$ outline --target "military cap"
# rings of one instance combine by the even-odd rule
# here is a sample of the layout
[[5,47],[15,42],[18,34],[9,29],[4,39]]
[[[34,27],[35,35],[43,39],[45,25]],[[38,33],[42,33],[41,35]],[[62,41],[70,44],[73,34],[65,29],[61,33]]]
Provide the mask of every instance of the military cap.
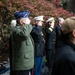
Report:
[[44,21],[43,17],[44,19],[44,16],[38,16],[33,18],[35,19],[33,20],[37,20]]
[[30,14],[30,12],[26,10],[27,11],[21,11],[14,13],[15,18],[17,19],[24,18],[28,18]]
[[75,29],[75,17],[71,17],[66,19],[65,20],[62,24],[61,29],[63,34],[65,34],[69,33]]
[[55,22],[54,17],[50,17],[52,18],[50,18],[45,22]]

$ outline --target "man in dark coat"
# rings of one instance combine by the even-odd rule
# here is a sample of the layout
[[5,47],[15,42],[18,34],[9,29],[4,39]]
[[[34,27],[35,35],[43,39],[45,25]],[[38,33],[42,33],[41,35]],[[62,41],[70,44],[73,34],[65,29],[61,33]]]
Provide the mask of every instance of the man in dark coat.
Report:
[[44,44],[44,40],[42,30],[43,20],[43,16],[38,16],[34,18],[35,22],[36,22],[35,27],[34,25],[31,33],[31,34],[34,41],[35,49],[35,64],[34,75],[41,75],[41,73],[43,62],[43,58]]
[[53,66],[52,75],[75,75],[75,17],[69,17],[71,18],[67,18],[63,23],[61,27],[63,35],[64,41],[63,39],[64,43],[63,47],[61,47],[58,51],[57,49],[55,61]]
[[61,34],[62,34],[61,31],[61,26],[64,21],[65,20],[61,17],[59,18],[58,19],[58,24],[55,29],[56,33],[56,49],[61,47],[62,45],[63,47],[63,40]]
[[56,34],[55,35],[54,23],[55,21],[53,17],[49,18],[47,21],[48,25],[45,30],[46,35],[45,44],[46,53],[47,65],[50,71],[52,70],[52,67],[54,60],[55,46]]

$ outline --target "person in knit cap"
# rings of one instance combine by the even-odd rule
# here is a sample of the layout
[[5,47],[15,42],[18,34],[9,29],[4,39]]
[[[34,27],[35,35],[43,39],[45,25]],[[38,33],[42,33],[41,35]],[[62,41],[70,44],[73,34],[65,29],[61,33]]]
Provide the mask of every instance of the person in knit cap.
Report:
[[70,17],[66,19],[65,19],[61,26],[62,36],[63,34],[62,38],[63,37],[64,44],[61,48],[57,50],[55,57],[55,61],[53,66],[52,75],[75,75],[75,17]]
[[52,67],[54,60],[55,47],[56,35],[54,25],[55,25],[55,21],[54,17],[49,18],[46,22],[47,24],[47,26],[45,30],[46,35],[45,44],[45,50],[46,48],[45,52],[46,50],[46,54],[47,64],[46,65],[48,66],[50,73],[52,71]]
[[31,74],[29,73],[32,68],[34,68],[34,51],[33,40],[30,34],[32,29],[32,25],[30,23],[30,19],[29,18],[30,12],[25,10],[26,11],[19,11],[14,13],[14,15],[16,19],[17,23],[16,27],[14,27],[12,33],[10,34],[11,46],[11,52],[10,59],[11,57],[10,61],[11,59],[10,68],[11,68],[10,71],[11,69],[10,74],[13,75],[27,75]]
[[42,27],[44,19],[42,18],[45,16],[36,16],[38,17],[34,17],[35,23],[35,24],[31,32],[31,35],[34,41],[34,43],[35,47],[34,45],[35,51],[35,62],[34,75],[41,75],[41,72],[43,64],[43,58],[44,44],[44,40],[43,36]]

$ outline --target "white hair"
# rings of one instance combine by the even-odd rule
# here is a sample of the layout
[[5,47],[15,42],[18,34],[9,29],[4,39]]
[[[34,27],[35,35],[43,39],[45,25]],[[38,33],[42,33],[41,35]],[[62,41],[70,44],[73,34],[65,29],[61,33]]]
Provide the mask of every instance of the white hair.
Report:
[[11,28],[16,26],[17,23],[16,20],[12,20],[11,23]]
[[64,18],[60,17],[59,19],[58,17],[58,21],[64,21]]

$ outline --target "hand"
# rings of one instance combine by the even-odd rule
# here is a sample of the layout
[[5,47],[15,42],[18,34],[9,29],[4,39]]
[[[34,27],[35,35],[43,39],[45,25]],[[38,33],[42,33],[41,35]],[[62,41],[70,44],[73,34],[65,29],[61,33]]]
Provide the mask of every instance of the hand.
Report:
[[51,28],[54,28],[53,24],[52,26],[51,24]]
[[52,22],[51,25],[52,28],[54,28],[54,22]]
[[24,26],[26,24],[30,24],[31,20],[28,18],[21,18],[20,21],[21,25]]
[[42,26],[43,22],[42,21],[38,21],[37,25],[40,26]]
[[28,18],[26,18],[25,23],[26,24],[30,24],[31,20]]

